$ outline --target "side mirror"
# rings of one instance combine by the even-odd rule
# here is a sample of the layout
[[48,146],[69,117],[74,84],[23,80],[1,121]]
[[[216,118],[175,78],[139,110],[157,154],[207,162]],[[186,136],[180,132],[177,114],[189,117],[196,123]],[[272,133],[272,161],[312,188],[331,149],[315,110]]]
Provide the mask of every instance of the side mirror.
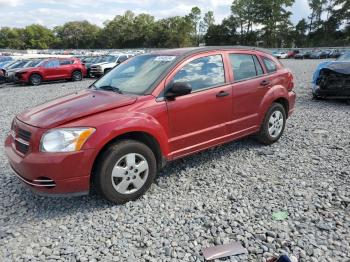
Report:
[[187,95],[187,94],[191,93],[192,89],[190,84],[182,82],[176,82],[178,83],[173,83],[170,88],[166,91],[165,96],[168,99],[174,99],[175,97]]

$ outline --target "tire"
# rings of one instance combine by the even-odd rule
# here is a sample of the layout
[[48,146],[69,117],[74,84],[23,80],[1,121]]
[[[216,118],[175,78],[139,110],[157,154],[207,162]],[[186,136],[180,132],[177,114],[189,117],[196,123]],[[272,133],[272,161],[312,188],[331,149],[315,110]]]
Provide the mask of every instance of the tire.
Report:
[[257,138],[259,142],[265,145],[270,145],[278,141],[282,135],[284,131],[286,123],[286,112],[284,108],[281,104],[277,103],[273,103],[266,114],[263,122],[259,132],[257,135]]
[[37,74],[32,74],[29,79],[29,84],[33,86],[37,86],[41,84],[42,83],[42,79],[41,75]]
[[312,93],[312,99],[315,100],[321,100],[323,99],[319,96],[318,96],[314,93]]
[[108,68],[104,70],[104,76],[106,74],[110,71],[112,70],[109,68]]
[[113,144],[106,149],[99,158],[93,175],[93,182],[98,192],[111,202],[117,204],[123,204],[129,201],[134,201],[143,195],[149,188],[153,182],[157,174],[157,165],[155,156],[151,149],[144,144],[134,140],[122,140],[114,144]]
[[83,77],[82,78],[82,74],[81,71],[75,70],[77,71],[74,71],[72,72],[72,76],[71,80],[74,81],[81,81]]

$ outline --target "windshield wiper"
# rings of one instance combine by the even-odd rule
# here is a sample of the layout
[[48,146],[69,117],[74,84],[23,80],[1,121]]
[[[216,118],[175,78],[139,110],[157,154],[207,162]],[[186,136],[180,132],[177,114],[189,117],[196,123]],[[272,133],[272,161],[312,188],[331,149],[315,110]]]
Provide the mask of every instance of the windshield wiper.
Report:
[[107,86],[102,86],[97,88],[100,89],[108,91],[112,91],[117,93],[122,94],[122,91],[117,87],[106,85]]

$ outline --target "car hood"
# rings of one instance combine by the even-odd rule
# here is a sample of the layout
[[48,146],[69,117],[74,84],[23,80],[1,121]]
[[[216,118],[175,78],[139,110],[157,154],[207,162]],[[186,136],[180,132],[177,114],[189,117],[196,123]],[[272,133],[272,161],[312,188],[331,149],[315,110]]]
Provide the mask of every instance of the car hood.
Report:
[[30,125],[41,128],[52,128],[77,119],[105,111],[132,104],[137,100],[137,96],[120,94],[110,91],[94,90],[88,89],[66,96],[54,100],[25,111],[18,115],[17,118],[21,121]]

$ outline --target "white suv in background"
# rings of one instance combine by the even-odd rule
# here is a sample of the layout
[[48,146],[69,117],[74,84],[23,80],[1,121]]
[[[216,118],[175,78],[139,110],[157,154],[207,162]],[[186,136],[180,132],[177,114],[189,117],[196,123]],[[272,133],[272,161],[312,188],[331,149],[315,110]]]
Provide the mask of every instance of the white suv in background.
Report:
[[130,54],[111,54],[110,56],[109,54],[104,62],[97,63],[92,65],[90,71],[90,75],[94,77],[100,77],[105,74],[109,71],[114,67],[128,59],[133,56]]

